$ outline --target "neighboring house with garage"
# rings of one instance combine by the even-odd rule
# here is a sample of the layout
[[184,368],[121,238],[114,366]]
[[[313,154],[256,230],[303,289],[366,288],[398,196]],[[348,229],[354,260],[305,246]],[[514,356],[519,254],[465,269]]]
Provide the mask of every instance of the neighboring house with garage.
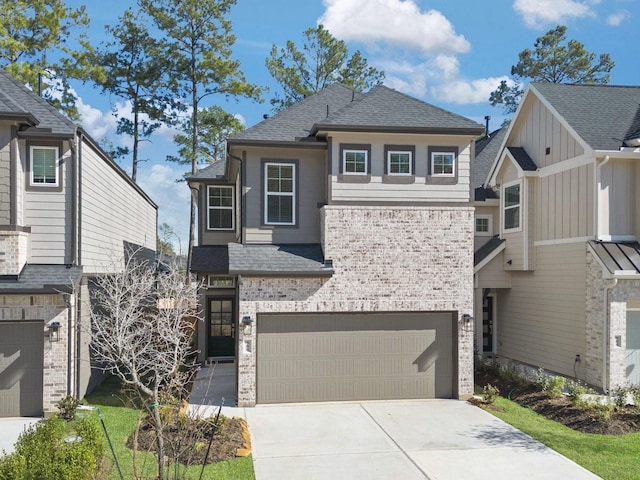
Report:
[[604,390],[629,383],[640,384],[640,163],[640,87],[532,83],[527,89],[521,103],[501,141],[483,184],[499,198],[476,202],[477,215],[491,211],[496,237],[487,236],[485,245],[477,245],[475,271],[475,297],[476,343],[479,350],[568,376],[576,377]]
[[88,346],[89,336],[80,324],[87,321],[88,280],[93,276],[120,268],[127,247],[155,252],[157,206],[103,151],[83,130],[58,112],[46,102],[0,69],[0,413],[0,417],[36,416],[55,411],[55,403],[68,394],[82,397],[91,383],[91,369]]
[[485,131],[482,125],[380,85],[363,95],[336,83],[229,139],[227,160],[213,164],[189,178],[189,186],[199,192],[198,245],[193,249],[192,268],[205,283],[201,298],[206,320],[197,333],[201,359],[236,361],[238,404],[400,398],[467,397],[473,393],[473,334],[471,320],[473,305],[473,189],[472,172],[474,140]]

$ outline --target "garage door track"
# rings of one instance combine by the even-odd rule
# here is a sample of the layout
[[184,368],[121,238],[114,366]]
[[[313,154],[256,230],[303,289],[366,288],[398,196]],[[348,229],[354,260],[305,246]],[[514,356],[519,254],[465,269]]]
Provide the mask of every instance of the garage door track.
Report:
[[318,479],[417,480],[421,479],[456,480],[467,478],[492,480],[522,478],[532,480],[568,478],[575,480],[597,479],[598,477],[486,412],[466,402],[451,400],[426,400],[349,403],[297,404],[260,406],[244,410],[252,436],[254,465],[257,480]]

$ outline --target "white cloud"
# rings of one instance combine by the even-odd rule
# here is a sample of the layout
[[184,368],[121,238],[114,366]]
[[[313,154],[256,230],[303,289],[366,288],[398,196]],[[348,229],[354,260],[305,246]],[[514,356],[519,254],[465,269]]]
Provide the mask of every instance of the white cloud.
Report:
[[326,10],[319,20],[335,37],[347,41],[357,41],[372,45],[410,49],[430,55],[444,53],[463,53],[469,51],[470,45],[463,35],[456,34],[454,27],[442,13],[435,10],[421,11],[414,0],[323,0]]
[[514,10],[523,18],[525,25],[531,28],[535,28],[542,27],[549,24],[563,24],[567,19],[574,18],[594,17],[595,14],[590,5],[599,3],[599,0],[584,1],[568,0],[515,0],[513,4]]
[[619,12],[612,14],[607,17],[607,24],[615,27],[630,19],[630,12],[624,10]]
[[470,104],[487,102],[491,92],[497,88],[502,80],[506,80],[508,84],[513,84],[512,80],[505,76],[500,77],[493,77],[468,81],[464,80],[458,80],[441,84],[430,89],[430,93],[437,101],[458,104]]
[[88,132],[90,136],[99,141],[106,136],[115,133],[116,127],[116,119],[110,111],[104,112],[84,102],[82,98],[78,98],[76,106],[77,106],[83,128]]

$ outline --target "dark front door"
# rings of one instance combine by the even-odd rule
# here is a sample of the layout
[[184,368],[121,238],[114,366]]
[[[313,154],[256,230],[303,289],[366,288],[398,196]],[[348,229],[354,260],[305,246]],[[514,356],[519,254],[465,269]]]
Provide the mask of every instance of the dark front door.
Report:
[[217,298],[213,299],[209,299],[208,312],[208,327],[209,332],[208,343],[208,357],[231,357],[235,356],[235,338],[234,301],[232,298]]
[[493,328],[494,330],[493,304],[494,296],[486,296],[483,300],[483,314],[482,318],[483,344],[483,352],[493,352]]

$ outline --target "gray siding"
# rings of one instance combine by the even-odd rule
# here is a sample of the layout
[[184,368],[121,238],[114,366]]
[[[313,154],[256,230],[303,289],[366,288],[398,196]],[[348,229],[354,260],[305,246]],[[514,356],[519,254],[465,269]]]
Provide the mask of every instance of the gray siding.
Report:
[[502,356],[548,369],[566,375],[573,376],[575,354],[585,355],[585,281],[586,271],[584,242],[537,247],[537,269],[533,272],[511,272],[511,289],[501,290],[498,299],[498,353]]
[[636,216],[637,204],[633,202],[637,190],[636,180],[638,167],[637,163],[631,160],[611,158],[609,162],[601,168],[600,213],[600,235],[620,236],[635,235],[634,222]]
[[85,274],[108,272],[118,268],[123,257],[123,240],[155,251],[156,239],[156,209],[120,175],[116,169],[105,161],[91,145],[85,142],[82,146],[81,203],[81,259]]
[[511,272],[505,271],[503,264],[503,254],[501,253],[495,257],[476,274],[476,288],[480,290],[480,294],[482,294],[481,290],[485,288],[511,288]]
[[10,224],[10,170],[10,137],[11,127],[8,125],[0,122],[0,225],[6,225]]

